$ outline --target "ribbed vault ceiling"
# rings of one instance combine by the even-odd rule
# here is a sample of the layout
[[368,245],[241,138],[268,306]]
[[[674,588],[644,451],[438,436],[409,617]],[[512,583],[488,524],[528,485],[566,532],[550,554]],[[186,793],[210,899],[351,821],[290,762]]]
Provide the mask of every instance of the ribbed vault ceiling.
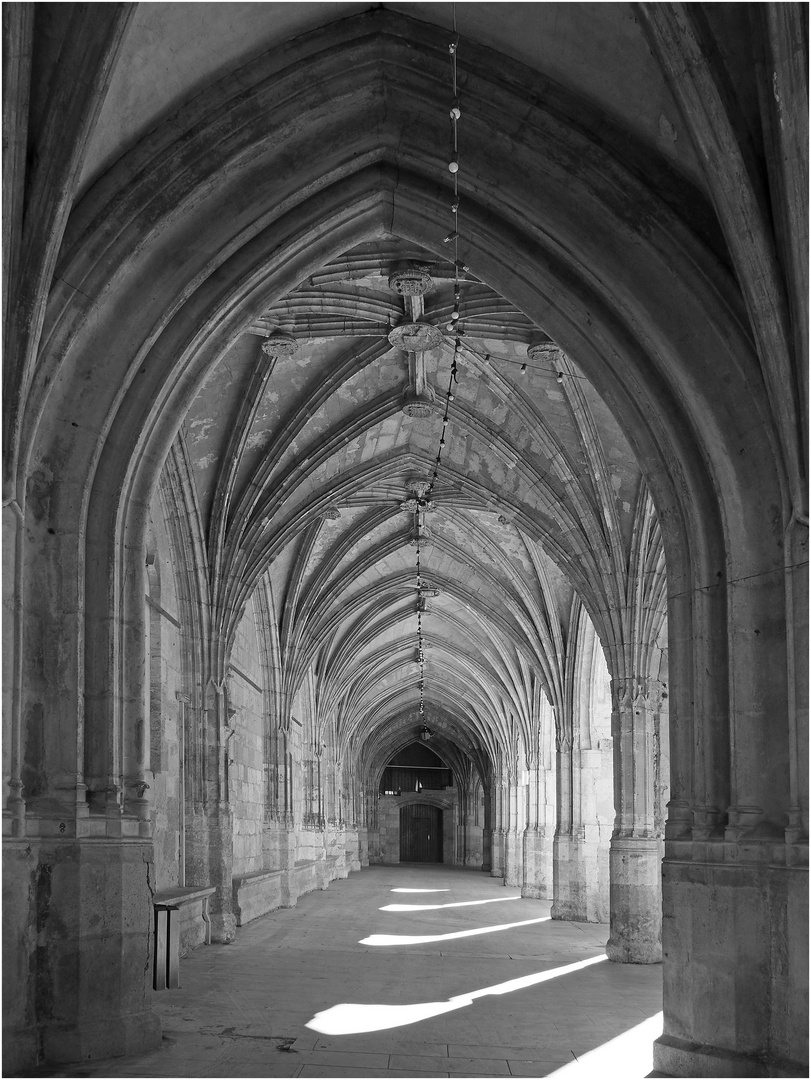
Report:
[[[618,426],[580,370],[527,317],[467,272],[460,291],[463,344],[439,474],[431,495],[431,511],[419,516],[407,503],[419,481],[429,481],[438,450],[454,343],[446,325],[453,305],[453,268],[448,259],[389,235],[349,250],[261,312],[223,357],[192,405],[182,428],[223,608],[238,611],[266,572],[280,618],[278,647],[287,709],[310,668],[317,674],[318,715],[339,718],[339,738],[363,748],[374,770],[413,737],[418,720],[416,537],[419,528],[424,589],[425,694],[428,717],[450,745],[464,747],[470,758],[494,754],[522,729],[530,746],[541,693],[560,706],[567,640],[583,603],[605,635],[605,613],[619,608],[629,552],[650,506],[638,466]],[[443,332],[442,343],[417,357],[389,344],[391,327],[411,321],[414,315]],[[432,281],[417,310],[388,284],[392,270],[408,266],[426,268]],[[436,400],[428,416],[408,415],[418,376]],[[268,355],[262,344],[279,332],[296,340],[293,355]]]

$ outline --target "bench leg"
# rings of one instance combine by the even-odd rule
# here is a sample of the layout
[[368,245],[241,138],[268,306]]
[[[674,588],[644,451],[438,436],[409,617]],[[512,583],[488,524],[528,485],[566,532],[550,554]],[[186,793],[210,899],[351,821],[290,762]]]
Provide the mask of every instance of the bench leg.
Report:
[[207,896],[202,899],[202,916],[205,926],[205,945],[211,945],[211,922],[208,911],[209,897]]
[[168,913],[165,909],[157,908],[155,912],[155,944],[153,978],[153,986],[156,991],[166,989],[167,982]]
[[179,988],[179,941],[180,911],[171,908],[168,912],[168,938],[167,961],[167,987],[171,989]]

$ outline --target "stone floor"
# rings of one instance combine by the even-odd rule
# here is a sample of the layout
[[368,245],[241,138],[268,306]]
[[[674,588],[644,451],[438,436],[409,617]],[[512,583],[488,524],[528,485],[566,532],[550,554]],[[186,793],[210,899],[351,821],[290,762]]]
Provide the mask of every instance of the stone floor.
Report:
[[612,965],[604,957],[607,926],[550,921],[550,902],[520,898],[518,891],[481,872],[424,865],[373,867],[301,898],[296,908],[274,912],[241,929],[234,945],[203,947],[181,962],[182,989],[154,994],[164,1031],[162,1047],[150,1054],[28,1074],[73,1077],[498,1077],[637,1078],[651,1073],[651,1042],[661,1031],[661,967]]

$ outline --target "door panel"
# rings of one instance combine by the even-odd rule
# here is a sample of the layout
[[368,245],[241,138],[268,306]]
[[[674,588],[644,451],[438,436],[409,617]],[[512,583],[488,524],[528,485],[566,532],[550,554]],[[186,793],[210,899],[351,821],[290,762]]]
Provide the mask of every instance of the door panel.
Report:
[[425,804],[411,804],[400,808],[400,862],[443,862],[443,813],[440,808]]

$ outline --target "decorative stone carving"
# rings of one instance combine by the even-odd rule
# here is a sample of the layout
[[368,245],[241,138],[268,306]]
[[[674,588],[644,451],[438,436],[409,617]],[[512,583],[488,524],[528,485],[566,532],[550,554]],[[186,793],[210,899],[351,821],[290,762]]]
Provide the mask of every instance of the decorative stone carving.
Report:
[[324,520],[338,520],[341,516],[341,511],[336,507],[333,506],[326,509],[321,516]]
[[425,501],[412,497],[400,503],[400,509],[413,514],[420,513],[433,513],[436,508],[433,501]]
[[406,322],[392,328],[388,335],[388,339],[391,345],[409,352],[423,352],[438,346],[442,340],[442,333],[439,328],[428,323]]
[[410,418],[427,418],[434,412],[435,406],[435,399],[433,391],[430,387],[426,387],[424,392],[421,394],[414,393],[410,388],[406,391],[404,396],[403,413]]
[[544,342],[536,342],[529,345],[527,349],[527,356],[530,361],[537,364],[541,364],[546,363],[555,365],[561,350],[553,341],[546,341]]
[[284,356],[287,357],[294,355],[298,350],[298,344],[295,338],[291,335],[279,332],[275,332],[267,337],[262,345],[262,350],[267,356],[276,358]]
[[424,477],[418,476],[413,476],[408,478],[406,484],[407,490],[413,494],[419,500],[424,500],[430,489],[430,481]]
[[433,543],[433,538],[430,532],[424,527],[420,530],[419,535],[413,535],[408,542],[411,547],[415,547],[419,544],[423,546]]
[[426,270],[416,266],[395,271],[391,274],[388,280],[389,287],[400,296],[422,296],[430,289],[433,283],[432,279]]

